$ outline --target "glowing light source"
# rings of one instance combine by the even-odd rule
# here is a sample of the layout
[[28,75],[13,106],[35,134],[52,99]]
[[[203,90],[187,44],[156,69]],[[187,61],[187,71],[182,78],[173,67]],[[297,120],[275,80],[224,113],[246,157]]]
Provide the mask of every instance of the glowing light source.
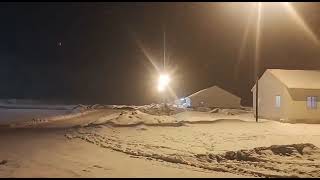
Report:
[[158,87],[158,89],[160,92],[165,90],[169,84],[170,82],[170,78],[168,74],[161,74],[159,78]]

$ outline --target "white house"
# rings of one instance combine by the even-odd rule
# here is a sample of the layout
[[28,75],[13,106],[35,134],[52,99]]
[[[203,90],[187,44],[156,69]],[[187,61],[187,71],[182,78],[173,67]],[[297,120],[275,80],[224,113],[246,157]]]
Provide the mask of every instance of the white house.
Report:
[[[262,118],[286,121],[289,122],[294,122],[315,123],[320,122],[320,110],[318,107],[318,97],[320,97],[320,71],[312,70],[293,70],[271,69],[267,69],[259,80],[258,103],[258,116]],[[253,104],[254,114],[256,109],[255,98],[256,90],[255,85],[251,90],[253,94]]]
[[240,108],[240,104],[241,98],[217,86],[213,86],[199,91],[187,97],[190,101],[190,105],[193,107],[211,107],[232,108]]

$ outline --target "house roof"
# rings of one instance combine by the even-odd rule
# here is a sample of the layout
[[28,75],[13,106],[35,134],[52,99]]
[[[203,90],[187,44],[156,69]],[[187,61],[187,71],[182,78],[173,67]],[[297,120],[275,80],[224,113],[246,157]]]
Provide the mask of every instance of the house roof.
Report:
[[209,92],[209,90],[213,90],[215,89],[223,91],[229,94],[231,95],[229,96],[233,96],[233,97],[241,99],[241,98],[223,89],[218,86],[212,86],[210,87],[209,87],[205,89],[203,89],[190,95],[189,97],[188,95],[189,98],[192,97],[199,95],[199,94]]
[[287,87],[287,88],[292,89],[320,89],[320,71],[314,70],[293,70],[273,69],[269,69],[266,71],[268,71],[273,75]]

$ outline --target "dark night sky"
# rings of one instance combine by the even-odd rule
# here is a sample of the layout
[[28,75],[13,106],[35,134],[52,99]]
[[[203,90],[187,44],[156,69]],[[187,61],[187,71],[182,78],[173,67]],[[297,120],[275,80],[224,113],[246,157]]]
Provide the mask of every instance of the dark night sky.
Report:
[[[0,8],[1,27],[0,32],[0,79],[1,83],[0,94],[1,98],[61,99],[70,102],[117,104],[144,104],[155,102],[158,98],[158,94],[154,89],[156,70],[140,48],[143,47],[157,65],[161,67],[163,48],[163,29],[166,29],[168,67],[175,70],[173,78],[173,88],[178,96],[183,96],[212,85],[218,85],[242,97],[244,105],[251,105],[251,94],[250,90],[254,83],[253,64],[255,25],[255,15],[250,21],[247,41],[241,55],[239,53],[249,14],[249,5],[236,3],[41,3],[1,3]],[[281,6],[269,4],[264,7],[262,23],[260,75],[268,68],[305,69],[320,69],[320,47],[316,47],[305,33],[286,12]],[[319,15],[320,8],[319,3],[301,3],[293,5],[315,33],[320,36]]]

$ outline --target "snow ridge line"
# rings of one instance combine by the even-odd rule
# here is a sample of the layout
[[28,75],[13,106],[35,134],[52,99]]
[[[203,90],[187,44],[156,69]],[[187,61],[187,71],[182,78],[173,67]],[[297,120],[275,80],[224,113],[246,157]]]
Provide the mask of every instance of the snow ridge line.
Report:
[[100,125],[109,125],[113,127],[134,127],[142,125],[154,127],[179,127],[184,126],[188,124],[211,124],[218,123],[222,121],[236,121],[247,122],[239,119],[222,119],[208,120],[192,121],[188,121],[182,120],[184,121],[171,122],[167,123],[169,122],[160,123],[162,122],[156,123],[150,123],[144,122],[142,121],[130,124],[120,124],[116,122],[113,121],[117,119],[118,118],[113,118],[115,119],[111,119],[105,122],[99,123],[95,123],[95,121],[91,123],[84,127],[94,127]]

